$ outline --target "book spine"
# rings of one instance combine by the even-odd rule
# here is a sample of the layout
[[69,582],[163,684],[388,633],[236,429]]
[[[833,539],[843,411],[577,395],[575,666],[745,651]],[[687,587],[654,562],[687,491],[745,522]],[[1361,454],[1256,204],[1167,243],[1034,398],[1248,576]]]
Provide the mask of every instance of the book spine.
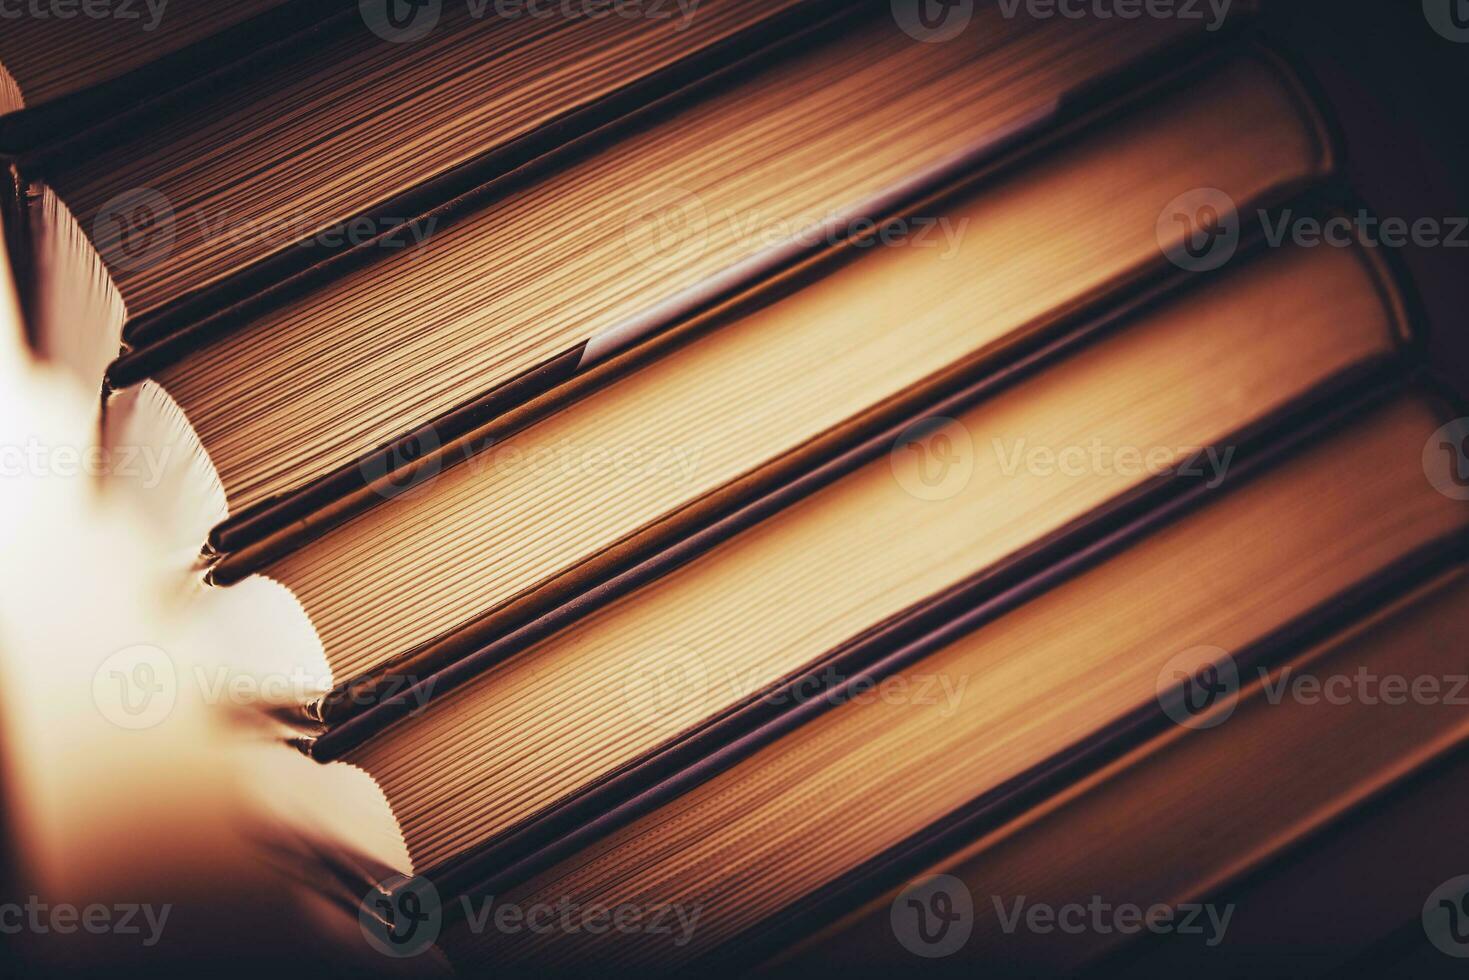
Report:
[[[769,290],[782,288],[784,279],[848,251],[849,241],[829,246],[819,240],[807,250],[781,253],[787,264],[777,269],[767,257],[745,272],[759,275],[729,277],[719,289],[700,287],[676,303],[624,325],[593,348],[585,342],[419,428],[415,432],[294,491],[239,512],[210,535],[209,553],[216,557],[247,552],[249,556],[217,565],[210,579],[220,585],[235,581],[373,505],[415,484],[415,474],[427,460],[436,471],[473,455],[491,436],[502,437],[514,431],[498,424],[506,414],[609,363],[636,340],[644,346],[727,304],[757,301]],[[916,181],[877,201],[902,200],[901,204],[871,216],[876,226],[938,203],[1012,170],[1063,139],[1073,139],[1140,104],[1147,97],[1200,70],[1196,58],[1200,40],[1169,48],[1144,62],[1153,71],[1143,88],[1133,88],[1144,64],[1080,87],[1050,111],[1025,120],[1028,126],[1009,129]],[[137,383],[153,369],[126,356],[115,363],[110,384]],[[1229,44],[1212,53],[1212,62],[1226,61],[1233,47]],[[1277,189],[1280,200],[1301,189],[1295,186]],[[434,447],[426,461],[423,446]]]
[[380,243],[400,233],[402,227],[434,221],[433,227],[442,229],[575,159],[595,153],[606,144],[722,86],[737,85],[742,76],[776,60],[797,54],[820,29],[876,13],[875,0],[808,0],[692,54],[667,67],[554,118],[532,132],[491,149],[475,159],[416,184],[412,189],[336,223],[343,228],[363,217],[370,218],[382,232],[366,240],[320,235],[283,249],[243,269],[221,283],[130,321],[123,332],[130,350],[117,362],[110,376],[113,387],[127,387],[323,282],[384,259]]
[[[903,881],[1169,729],[1175,722],[1167,715],[1160,700],[1154,700],[1008,782],[972,800],[970,804],[900,844],[750,928],[736,940],[707,954],[710,962],[754,965],[851,910],[880,896]],[[1414,551],[1233,655],[1243,670],[1268,669],[1313,646],[1326,641],[1385,606],[1469,560],[1469,533],[1457,533]]]
[[[443,889],[499,892],[698,785],[842,701],[842,692],[880,680],[1094,566],[1203,505],[1218,492],[1186,466],[1178,467],[994,567],[985,570],[838,649],[773,691],[763,691],[688,737],[575,798],[522,829],[466,854],[448,866],[424,871]],[[1225,492],[1251,480],[1291,454],[1348,425],[1402,390],[1405,381],[1396,364],[1375,364],[1325,384],[1270,417],[1222,441],[1240,449],[1222,488]],[[369,712],[318,739],[312,749],[318,759],[335,758],[349,741],[361,741],[367,726],[389,719]],[[411,710],[420,702],[406,693],[401,708]],[[464,662],[456,667],[472,675],[478,668]]]
[[358,16],[356,0],[288,0],[276,7],[99,85],[0,117],[0,154],[19,160],[28,175],[42,177],[55,160],[88,152],[87,144],[115,139],[125,129],[166,118],[174,103],[236,79],[263,58],[269,58],[290,45],[303,43],[312,29],[345,16]]

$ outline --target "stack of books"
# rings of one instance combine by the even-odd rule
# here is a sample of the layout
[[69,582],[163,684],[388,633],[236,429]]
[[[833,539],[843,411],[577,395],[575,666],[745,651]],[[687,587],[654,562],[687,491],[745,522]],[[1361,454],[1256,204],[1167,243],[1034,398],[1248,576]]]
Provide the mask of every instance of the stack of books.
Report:
[[[953,967],[1024,976],[1119,964],[1175,969],[1235,934],[1275,951],[1260,908],[1293,922],[1285,894],[1303,859],[1464,780],[1469,721],[1447,696],[1468,618],[1469,442],[1455,394],[1422,365],[1423,317],[1397,260],[1354,231],[1313,243],[1286,228],[1353,228],[1330,105],[1292,61],[1253,36],[1253,6],[1235,5],[1227,20],[1036,17],[1023,4],[745,0],[609,5],[173,0],[155,25],[31,19],[0,37],[0,146],[10,162],[3,220],[27,340],[39,358],[97,393],[97,450],[161,460],[155,479],[116,487],[168,555],[170,588],[239,595],[241,648],[275,646],[321,684],[273,708],[275,752],[306,755],[322,787],[304,805],[309,844],[262,848],[390,954],[481,970]],[[1418,923],[1421,905],[1385,902],[1335,943],[1344,962]],[[1406,696],[1331,694],[1362,678],[1405,678]],[[348,768],[371,778],[367,794],[332,791]],[[1096,909],[1144,909],[1135,929]]]

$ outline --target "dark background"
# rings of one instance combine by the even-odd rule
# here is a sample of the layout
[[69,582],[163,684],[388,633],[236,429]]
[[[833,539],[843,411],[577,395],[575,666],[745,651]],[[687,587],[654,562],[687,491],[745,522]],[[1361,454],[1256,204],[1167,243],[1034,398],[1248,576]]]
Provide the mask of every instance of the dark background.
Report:
[[[1469,216],[1469,45],[1446,40],[1429,25],[1421,0],[1274,0],[1263,7],[1262,29],[1268,42],[1295,56],[1326,94],[1345,140],[1344,166],[1346,179],[1376,216],[1405,218]],[[1410,245],[1400,251],[1428,315],[1428,355],[1436,370],[1463,396],[1469,396],[1469,248],[1423,248]]]

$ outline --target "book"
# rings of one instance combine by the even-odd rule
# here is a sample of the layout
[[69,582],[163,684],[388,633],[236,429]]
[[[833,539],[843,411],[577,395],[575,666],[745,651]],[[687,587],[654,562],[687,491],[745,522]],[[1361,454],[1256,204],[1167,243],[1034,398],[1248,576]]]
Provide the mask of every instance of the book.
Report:
[[[701,910],[697,934],[679,946],[660,935],[618,936],[614,945],[586,933],[471,932],[463,921],[447,926],[442,942],[459,965],[536,963],[543,969],[572,969],[595,962],[674,965],[714,955],[732,956],[819,888],[1131,711],[1155,701],[1159,673],[1192,648],[1240,649],[1425,545],[1464,531],[1465,509],[1424,482],[1419,447],[1441,423],[1441,412],[1416,395],[1396,398],[1261,476],[1211,498],[1204,507],[903,671],[911,689],[920,675],[968,683],[958,699],[881,696],[845,701],[680,795],[517,885],[496,881],[496,900],[525,907],[550,898],[608,906],[651,899]],[[441,851],[453,827],[444,808],[422,826],[423,839]],[[1328,492],[1344,470],[1356,474],[1352,500]],[[403,823],[412,852],[416,830],[410,818]],[[464,795],[458,808],[484,801]]]
[[500,14],[501,4],[448,4],[428,35],[411,42],[380,35],[352,3],[349,14],[332,18],[302,43],[254,56],[246,83],[212,86],[144,126],[20,167],[31,188],[36,278],[34,306],[44,350],[58,349],[84,378],[96,381],[121,350],[167,336],[194,319],[212,315],[359,244],[381,254],[408,247],[450,221],[436,210],[467,190],[616,121],[622,115],[750,53],[771,30],[790,32],[833,6],[823,0],[715,0],[698,5],[696,16],[611,16],[555,18]]
[[[82,470],[81,447],[95,444],[96,392],[76,384],[69,373],[35,359],[27,347],[5,251],[0,249],[0,445],[7,447],[5,479],[0,479],[0,530],[7,559],[0,564],[0,874],[4,875],[7,908],[22,907],[20,930],[6,935],[6,972],[72,977],[107,968],[160,970],[223,956],[231,971],[282,967],[280,949],[297,948],[291,969],[328,959],[309,952],[334,934],[336,966],[376,972],[353,924],[357,944],[343,944],[318,913],[323,872],[338,856],[379,854],[388,865],[403,848],[396,834],[384,842],[361,833],[382,822],[374,817],[380,794],[364,775],[348,767],[323,769],[284,744],[272,716],[302,686],[311,689],[309,653],[290,647],[289,611],[254,590],[205,590],[159,560],[156,530],[128,505],[118,459],[100,459],[96,469]],[[55,919],[51,909],[106,907],[109,929]],[[267,932],[283,945],[260,942]]]
[[[1463,670],[1445,640],[1463,629],[1469,585],[1463,566],[1455,566],[1407,589],[1408,593],[1373,611],[1350,610],[1355,621],[1279,663],[1244,663],[1232,654],[1239,684],[1210,709],[1175,723],[1017,818],[984,833],[960,853],[929,865],[909,880],[945,873],[963,882],[974,898],[974,927],[961,958],[1003,974],[1074,972],[1147,942],[1146,930],[1026,930],[1001,921],[996,908],[1014,909],[1015,900],[1061,908],[1101,896],[1110,905],[1177,906],[1208,901],[1320,834],[1331,834],[1338,818],[1456,753],[1469,733],[1452,690]],[[904,882],[781,957],[781,971],[798,972],[803,962],[900,965],[912,957],[888,924]],[[1227,932],[1207,937],[1213,947],[1228,939]],[[1259,914],[1243,901],[1240,914]]]
[[[937,428],[965,468],[951,471],[957,491],[936,493],[921,478],[936,462],[908,448],[879,457],[657,580],[528,648],[442,674],[398,696],[400,721],[381,732],[368,719],[331,730],[312,745],[319,758],[339,757],[373,774],[400,820],[417,870],[449,864],[493,839],[515,832],[593,787],[791,681],[821,674],[845,644],[1049,536],[1062,535],[1057,552],[1076,550],[1073,524],[1150,481],[1144,465],[1084,467],[1085,475],[1024,460],[1029,447],[1130,447],[1153,457],[1159,479],[1197,458],[1213,483],[1229,468],[1221,455],[1247,431],[1359,361],[1347,352],[1360,342],[1358,358],[1391,355],[1396,336],[1374,304],[1364,314],[1288,320],[1304,332],[1296,337],[1252,315],[1249,289],[1221,290],[1196,307],[1186,297],[1021,383],[968,408]],[[1206,375],[1235,396],[1226,402],[1195,398],[1193,380]],[[1349,324],[1362,331],[1350,345],[1342,329]],[[450,753],[453,765],[432,763]],[[474,804],[446,808],[448,799]]]
[[[1192,960],[1201,976],[1228,976],[1269,963],[1282,946],[1289,945],[1294,963],[1314,971],[1366,976],[1395,970],[1414,976],[1448,976],[1457,964],[1463,912],[1453,913],[1460,896],[1459,870],[1469,858],[1458,838],[1441,834],[1445,814],[1458,811],[1469,792],[1464,753],[1461,749],[1406,775],[1399,784],[1384,789],[1279,860],[1221,888],[1210,900],[1231,903],[1237,908],[1228,935],[1203,958],[1189,955],[1183,944],[1162,939],[1138,942],[1112,960],[1138,969],[1165,972]],[[1444,679],[1454,685],[1463,668]]]
[[[1051,160],[936,209],[935,221],[963,231],[950,249],[877,248],[786,297],[702,328],[693,338],[444,471],[428,471],[402,494],[301,548],[299,528],[271,546],[286,553],[262,569],[301,601],[339,681],[357,703],[362,680],[376,674],[427,676],[677,541],[871,432],[914,413],[958,381],[989,376],[1049,335],[1073,332],[1166,263],[1159,253],[1155,218],[1176,187],[1192,186],[1205,169],[1244,200],[1267,200],[1324,167],[1302,133],[1301,156],[1279,171],[1255,173],[1263,158],[1244,149],[1232,160],[1186,137],[1257,83],[1262,101],[1272,96],[1270,68],[1247,60],[1225,75],[1178,94],[1170,111],[1152,111],[1059,151]],[[1393,310],[1370,313],[1392,277],[1365,253],[1349,251],[1327,258],[1282,260],[1280,277],[1260,269],[1220,311],[1260,304],[1261,316],[1312,323],[1316,314],[1276,308],[1270,293],[1290,276],[1314,283],[1308,303],[1350,304],[1330,315],[1378,327],[1381,343],[1391,345]],[[248,552],[226,557],[211,570],[216,583],[238,582],[256,557]],[[1298,118],[1287,101],[1261,104],[1281,112],[1264,138],[1279,146]],[[1367,350],[1345,345],[1319,359],[1324,377]],[[920,317],[911,313],[913,293],[936,297]],[[1126,176],[1102,191],[1093,176],[1105,170]],[[1181,137],[1198,153],[1168,155]],[[636,454],[638,465],[617,467],[618,454]],[[1223,177],[1236,163],[1243,169],[1238,183]],[[1039,212],[1058,216],[1036,225]]]
[[136,110],[162,93],[186,87],[254,48],[254,42],[304,28],[346,6],[332,1],[317,4],[280,0],[245,0],[227,5],[198,0],[121,0],[117,2],[74,7],[38,3],[8,6],[0,39],[0,150],[11,156],[33,153],[41,140],[57,140]]
[[[115,39],[69,39],[102,55],[66,92],[0,119],[0,747],[2,931],[23,912],[17,970],[335,974],[932,968],[941,973],[1274,972],[1295,932],[1298,967],[1428,971],[1425,952],[1458,954],[1469,885],[1435,808],[1462,798],[1467,730],[1453,696],[1469,549],[1464,406],[1443,380],[1442,282],[1422,294],[1353,191],[1365,175],[1317,82],[1237,16],[1091,15],[1046,5],[807,0],[577,5],[279,0],[123,53]],[[1066,924],[1101,904],[1196,927],[1168,936]],[[1353,688],[1381,676],[1415,703]]]
[[[296,297],[112,399],[109,415],[152,417],[158,444],[197,437],[200,531],[220,553],[300,520],[425,454],[654,333],[847,237],[852,227],[886,218],[901,202],[1042,127],[1085,83],[1111,75],[1176,38],[1167,26],[1100,34],[1060,20],[1036,27],[1001,19],[983,44],[922,46],[883,17],[867,20],[751,74],[736,90],[699,101],[589,157],[521,187],[410,248]],[[664,241],[664,225],[694,232],[688,240]],[[586,245],[569,251],[561,244],[570,233]]]

